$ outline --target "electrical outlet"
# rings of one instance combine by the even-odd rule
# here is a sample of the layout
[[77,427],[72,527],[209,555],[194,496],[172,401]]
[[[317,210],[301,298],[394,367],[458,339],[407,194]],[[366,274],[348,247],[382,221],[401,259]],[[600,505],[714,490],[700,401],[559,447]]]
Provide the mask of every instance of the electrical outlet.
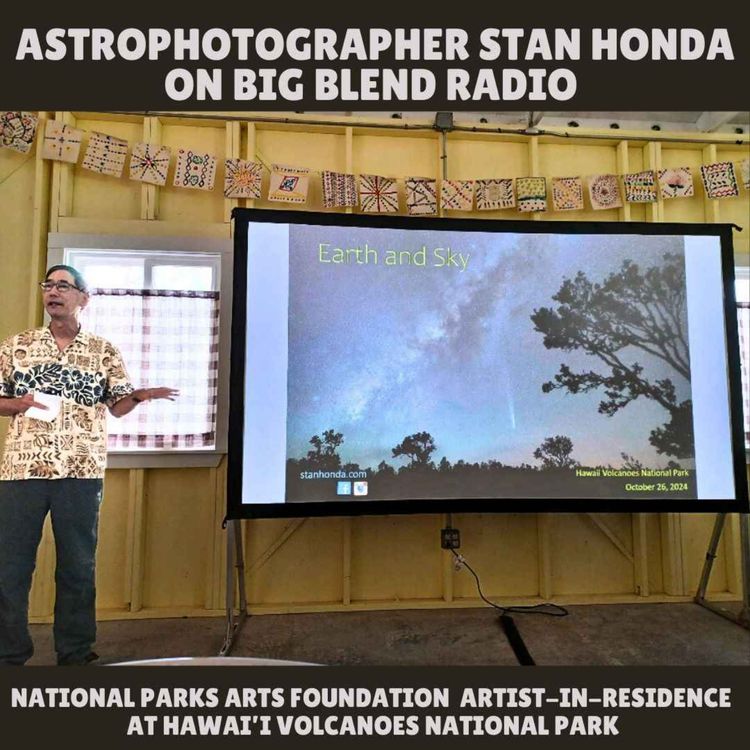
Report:
[[441,529],[441,548],[450,550],[460,548],[460,533],[459,529],[449,527]]

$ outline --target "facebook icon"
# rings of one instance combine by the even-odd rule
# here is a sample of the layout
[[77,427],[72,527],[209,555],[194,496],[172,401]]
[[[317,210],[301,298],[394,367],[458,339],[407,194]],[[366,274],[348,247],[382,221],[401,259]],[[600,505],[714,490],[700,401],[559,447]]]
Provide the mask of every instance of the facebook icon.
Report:
[[337,481],[337,495],[351,495],[352,491],[352,485],[350,481]]

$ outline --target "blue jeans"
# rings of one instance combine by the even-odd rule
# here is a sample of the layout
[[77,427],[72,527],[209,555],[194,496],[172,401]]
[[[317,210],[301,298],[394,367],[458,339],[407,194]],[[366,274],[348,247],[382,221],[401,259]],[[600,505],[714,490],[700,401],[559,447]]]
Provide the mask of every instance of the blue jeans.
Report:
[[95,601],[95,562],[99,508],[102,497],[102,479],[66,479],[52,480],[37,479],[33,480],[0,481],[0,664],[24,664],[33,654],[33,646],[28,627],[28,603],[36,557],[46,515],[50,512],[56,547],[56,596],[53,634],[58,663],[80,663],[90,652],[96,636]]

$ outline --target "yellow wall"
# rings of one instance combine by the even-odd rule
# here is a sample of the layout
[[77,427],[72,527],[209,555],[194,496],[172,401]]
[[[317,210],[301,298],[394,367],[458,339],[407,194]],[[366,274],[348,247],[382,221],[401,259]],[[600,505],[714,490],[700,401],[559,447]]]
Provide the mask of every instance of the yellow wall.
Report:
[[[462,551],[481,576],[485,594],[503,602],[588,602],[661,601],[690,596],[696,587],[714,517],[709,515],[648,514],[456,515],[451,520],[462,532]],[[465,571],[454,571],[449,554],[439,549],[439,530],[447,519],[439,515],[261,521],[244,523],[250,605],[254,613],[372,608],[470,606],[479,603],[473,581]],[[224,603],[224,490],[226,462],[217,468],[110,470],[106,477],[98,571],[100,618],[218,614]],[[41,320],[35,285],[44,267],[47,232],[229,238],[231,208],[253,202],[224,200],[219,187],[211,193],[156,187],[96,175],[77,167],[42,161],[35,150],[27,156],[0,148],[0,249],[1,269],[0,338]],[[440,176],[442,168],[440,142],[436,132],[362,128],[355,118],[350,126],[259,123],[196,119],[56,113],[71,124],[125,138],[202,149],[222,157],[238,156],[323,169],[399,176]],[[453,132],[447,139],[448,176],[455,179],[500,176],[589,174],[707,163],[723,159],[737,161],[748,156],[747,137],[737,146],[733,135],[717,146],[693,142],[681,134],[677,144],[634,140],[652,133],[603,132],[610,140],[583,140],[588,132],[578,128],[575,139]],[[707,201],[697,178],[695,198],[601,212],[588,211],[544,215],[555,220],[735,222],[747,230],[734,236],[737,261],[746,265],[750,234],[747,190],[737,199]],[[734,517],[724,536],[711,584],[712,598],[737,598],[740,588],[738,522]],[[42,543],[32,598],[32,614],[38,621],[50,618],[53,605],[53,544],[48,533]],[[308,209],[322,210],[319,184],[313,178]],[[481,218],[519,219],[517,212],[481,213]],[[271,209],[279,206],[259,199],[254,205]],[[532,222],[542,216],[522,216]]]

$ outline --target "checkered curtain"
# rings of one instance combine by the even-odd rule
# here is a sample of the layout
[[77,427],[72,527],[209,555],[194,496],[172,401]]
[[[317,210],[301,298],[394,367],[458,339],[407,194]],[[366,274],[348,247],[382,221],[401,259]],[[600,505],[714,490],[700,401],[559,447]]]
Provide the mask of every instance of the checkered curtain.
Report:
[[179,389],[180,395],[174,402],[158,400],[143,404],[122,419],[108,418],[109,449],[181,449],[214,447],[216,435],[218,360],[219,292],[119,289],[91,289],[91,301],[82,314],[82,324],[86,329],[111,341],[121,352],[133,385],[137,388],[164,386]]
[[750,304],[746,303],[738,303],[738,318],[742,390],[742,399],[744,414],[744,427],[745,441],[746,445],[750,445]]

